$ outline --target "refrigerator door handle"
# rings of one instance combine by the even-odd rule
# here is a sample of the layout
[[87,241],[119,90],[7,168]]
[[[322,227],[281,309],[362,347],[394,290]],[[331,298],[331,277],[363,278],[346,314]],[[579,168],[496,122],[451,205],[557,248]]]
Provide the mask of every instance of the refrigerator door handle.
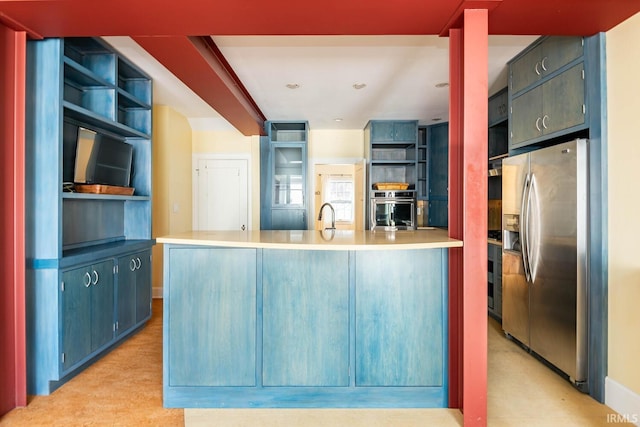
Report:
[[522,258],[524,271],[527,282],[531,282],[531,278],[529,261],[528,236],[528,225],[529,221],[528,216],[529,211],[530,185],[530,175],[528,172],[525,177],[522,194],[521,207],[521,214],[520,235]]
[[538,194],[536,177],[532,173],[531,177],[528,197],[527,210],[527,222],[526,226],[527,242],[527,253],[529,269],[530,281],[532,285],[535,280],[538,265],[540,245],[540,211],[538,207]]

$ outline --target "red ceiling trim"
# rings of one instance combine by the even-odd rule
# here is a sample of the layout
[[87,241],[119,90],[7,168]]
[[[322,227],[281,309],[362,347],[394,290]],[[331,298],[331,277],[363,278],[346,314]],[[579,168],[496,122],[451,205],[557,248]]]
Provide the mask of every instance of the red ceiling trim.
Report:
[[468,9],[482,9],[490,12],[500,5],[503,0],[463,0],[438,35],[442,37],[447,37],[449,34],[449,30],[456,28],[462,28],[463,22],[464,11]]
[[18,32],[23,31],[27,34],[29,38],[33,39],[37,39],[39,40],[45,38],[41,34],[33,30],[19,22],[2,12],[0,12],[0,24],[4,25],[9,28],[13,30]]

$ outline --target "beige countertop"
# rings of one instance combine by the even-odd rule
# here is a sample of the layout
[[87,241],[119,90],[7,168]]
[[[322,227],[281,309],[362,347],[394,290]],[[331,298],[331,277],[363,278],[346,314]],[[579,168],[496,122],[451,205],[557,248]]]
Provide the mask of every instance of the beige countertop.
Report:
[[229,247],[286,249],[313,250],[386,250],[419,249],[463,247],[462,241],[449,238],[446,230],[436,229],[422,229],[411,231],[373,231],[325,230],[321,232],[312,230],[244,231],[190,231],[156,238],[157,243]]

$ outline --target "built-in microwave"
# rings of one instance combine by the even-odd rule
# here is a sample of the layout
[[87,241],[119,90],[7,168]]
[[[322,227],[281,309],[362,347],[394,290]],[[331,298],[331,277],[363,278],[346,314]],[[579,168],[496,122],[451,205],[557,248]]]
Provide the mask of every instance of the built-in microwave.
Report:
[[411,191],[372,191],[370,199],[370,229],[399,230],[414,230],[416,227],[415,193]]

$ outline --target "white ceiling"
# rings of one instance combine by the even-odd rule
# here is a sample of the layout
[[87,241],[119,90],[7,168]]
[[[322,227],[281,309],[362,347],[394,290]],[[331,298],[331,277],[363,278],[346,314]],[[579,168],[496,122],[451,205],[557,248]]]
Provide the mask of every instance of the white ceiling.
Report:
[[[434,36],[212,36],[214,41],[265,116],[270,120],[307,120],[311,129],[362,129],[369,119],[417,119],[422,124],[431,124],[439,120],[447,121],[448,112],[448,87],[438,88],[435,84],[448,82],[448,38]],[[154,80],[154,104],[168,105],[188,118],[195,130],[219,130],[233,128],[230,124],[129,37],[105,37],[105,40],[148,73]],[[506,63],[536,38],[532,36],[489,36],[489,96],[507,85]],[[365,83],[366,87],[359,90],[353,88],[354,83]],[[291,90],[285,86],[290,83],[299,85],[298,89]]]

